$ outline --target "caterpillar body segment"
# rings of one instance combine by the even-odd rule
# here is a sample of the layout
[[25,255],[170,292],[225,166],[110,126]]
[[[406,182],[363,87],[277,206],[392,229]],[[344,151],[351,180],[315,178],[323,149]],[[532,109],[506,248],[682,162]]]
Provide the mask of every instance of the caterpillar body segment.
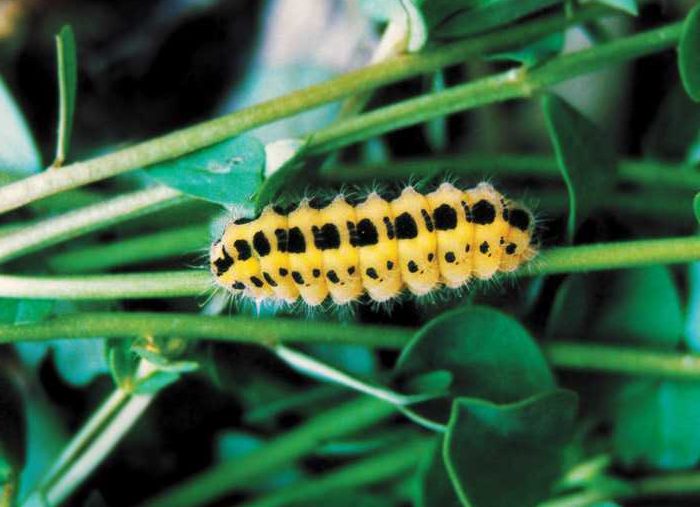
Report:
[[358,221],[355,208],[346,202],[342,196],[337,196],[331,203],[320,211],[323,225],[315,231],[323,249],[323,264],[329,292],[334,303],[342,305],[357,300],[366,290],[358,268],[360,264],[360,255],[364,250],[359,249],[356,244],[356,234],[354,228]]
[[402,278],[409,290],[414,294],[420,296],[427,294],[437,287],[440,275],[436,254],[437,250],[437,243],[432,216],[432,212],[426,198],[411,187],[406,187],[398,198],[390,203],[395,216],[395,224]]
[[318,237],[314,232],[319,230],[323,226],[321,214],[319,210],[309,205],[309,201],[305,201],[288,215],[288,232],[287,249],[292,279],[296,285],[303,300],[310,306],[316,306],[323,302],[329,294],[324,270],[323,253],[317,241]]
[[437,245],[437,261],[442,283],[449,288],[459,288],[468,282],[472,276],[473,256],[472,244],[474,240],[474,224],[468,220],[465,193],[448,183],[443,183],[438,189],[425,196],[432,211]]
[[258,229],[253,237],[253,248],[259,260],[262,279],[270,286],[275,298],[288,303],[292,303],[298,299],[300,292],[291,277],[290,257],[288,253],[288,216],[274,212],[271,208],[267,208],[260,216],[257,221]]
[[379,196],[375,191],[368,195],[366,200],[356,206],[357,223],[355,227],[356,233],[356,239],[355,243],[359,252],[359,270],[363,286],[372,300],[379,303],[387,301],[395,296],[402,290],[404,282],[400,265],[399,244],[396,240],[395,219],[391,204]]
[[292,303],[301,298],[308,306],[318,306],[327,299],[340,306],[357,300],[364,294],[379,303],[394,299],[405,289],[417,296],[426,295],[442,287],[461,288],[474,279],[488,280],[498,272],[511,272],[535,256],[536,251],[532,244],[534,223],[531,213],[523,207],[506,199],[489,184],[483,183],[464,191],[448,183],[444,183],[425,196],[409,186],[394,200],[388,201],[374,191],[359,204],[351,204],[341,194],[328,203],[305,199],[293,210],[284,210],[268,205],[257,219],[241,219],[229,223],[210,249],[211,269],[217,284],[235,294],[258,301],[268,299]]

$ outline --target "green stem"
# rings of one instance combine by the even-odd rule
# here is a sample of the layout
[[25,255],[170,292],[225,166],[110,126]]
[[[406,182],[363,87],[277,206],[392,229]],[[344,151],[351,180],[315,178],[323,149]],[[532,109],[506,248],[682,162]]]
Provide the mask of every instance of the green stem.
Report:
[[[259,318],[236,315],[228,317],[170,313],[145,313],[88,313],[60,316],[38,323],[17,325],[6,324],[0,325],[0,344],[51,340],[59,338],[90,338],[94,337],[117,338],[148,336],[176,336],[183,339],[200,340],[212,340],[269,345],[281,343],[315,343],[356,344],[376,348],[401,349],[412,339],[416,330],[389,326],[349,325],[318,321],[311,327],[303,320],[284,318]],[[553,365],[559,368],[631,375],[643,375],[676,379],[700,380],[700,356],[597,344],[569,342],[546,342],[542,347]]]
[[[201,296],[213,287],[210,273],[204,271],[189,270],[168,272],[109,275],[95,275],[76,277],[39,277],[0,275],[0,297],[48,299],[129,299],[195,296]],[[520,271],[519,276],[529,276],[640,267],[649,265],[683,263],[700,260],[700,236],[642,240],[555,248],[544,251],[532,262]]]
[[[46,219],[0,237],[0,262],[5,262],[22,255],[72,238],[142,214],[174,205],[186,198],[179,191],[159,185],[154,187],[124,195],[82,208],[77,209],[58,216]],[[61,172],[62,170],[50,170],[49,172]]]
[[352,95],[363,93],[388,84],[418,75],[430,73],[443,67],[465,61],[477,55],[519,45],[580,22],[597,18],[611,10],[592,8],[584,9],[571,19],[559,14],[461,42],[450,44],[435,50],[419,54],[401,56],[345,74],[336,78],[242,110],[234,113],[187,128],[93,159],[64,166],[61,171],[49,171],[32,176],[0,188],[0,212],[8,211],[50,195],[138,168],[175,158],[235,136],[252,129]]
[[700,473],[696,471],[686,472],[671,473],[664,475],[654,476],[638,480],[621,483],[613,483],[613,487],[609,489],[592,489],[552,499],[539,505],[539,507],[586,507],[598,502],[636,499],[654,497],[678,497],[686,495],[700,495]]
[[388,417],[393,413],[393,407],[372,398],[361,398],[325,412],[284,434],[262,447],[240,458],[223,463],[200,474],[178,485],[161,495],[146,502],[143,507],[187,507],[209,503],[232,491],[244,489],[253,481],[263,475],[290,463],[314,450],[327,441],[363,430],[377,424]]
[[182,297],[203,296],[214,287],[209,272],[194,270],[166,272],[79,276],[71,277],[29,277],[9,275],[0,275],[0,297],[24,297],[42,299],[115,299],[128,298],[133,299],[167,297]]
[[[333,166],[320,173],[323,178],[337,183],[378,179],[406,179],[412,176],[426,177],[435,176],[445,172],[458,175],[478,175],[479,177],[500,176],[531,178],[535,177],[553,180],[561,180],[561,173],[554,157],[543,155],[513,154],[471,154],[465,155],[403,160],[380,164]],[[700,173],[691,166],[661,163],[656,161],[625,160],[620,162],[617,175],[620,182],[631,184],[682,190],[695,191],[700,187]]]
[[52,256],[47,260],[49,267],[56,271],[66,273],[76,273],[93,272],[145,262],[152,261],[178,256],[192,252],[203,251],[203,247],[207,247],[210,239],[209,227],[204,225],[193,226],[144,235],[129,239],[125,239],[113,244],[99,245],[69,251]]
[[458,112],[492,103],[518,98],[526,98],[547,87],[610,65],[657,52],[674,46],[678,42],[682,29],[682,23],[676,23],[554,59],[531,70],[520,68],[453,87],[441,92],[422,96],[379,109],[329,126],[316,132],[309,137],[308,153],[312,155],[338,149],[368,138]]
[[237,315],[228,317],[199,315],[182,313],[145,313],[86,313],[62,316],[38,323],[18,325],[0,324],[0,344],[24,341],[41,341],[54,339],[58,337],[88,338],[93,337],[118,338],[148,336],[175,336],[185,339],[211,339],[235,342],[271,345],[284,342],[311,343],[339,343],[358,344],[373,347],[401,348],[412,335],[412,330],[397,327],[364,325],[360,326],[340,325],[332,322],[316,321],[312,327],[304,320],[281,318],[260,318]]
[[642,375],[681,380],[689,380],[696,381],[700,379],[700,356],[691,354],[646,350],[641,349],[588,343],[564,342],[547,342],[543,347],[546,355],[550,362],[558,368],[570,370],[594,371],[604,373],[631,375]]
[[584,272],[624,268],[632,268],[660,264],[684,263],[700,260],[700,236],[644,240],[614,243],[606,243],[556,248],[545,251],[531,263],[528,272],[532,275]]
[[310,480],[300,482],[250,502],[244,503],[241,507],[274,507],[291,505],[295,504],[304,505],[319,499],[328,498],[349,490],[357,491],[363,487],[382,482],[414,469],[432,444],[432,439],[421,438],[404,443],[400,447],[363,460]]

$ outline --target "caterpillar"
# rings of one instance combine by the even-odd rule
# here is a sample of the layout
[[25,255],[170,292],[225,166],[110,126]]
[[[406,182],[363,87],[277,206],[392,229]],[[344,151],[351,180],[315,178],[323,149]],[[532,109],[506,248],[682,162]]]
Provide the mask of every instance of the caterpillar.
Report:
[[511,272],[536,255],[533,239],[534,222],[532,214],[524,207],[508,200],[486,182],[464,191],[445,181],[433,191],[424,195],[411,186],[405,187],[398,197],[390,201],[371,191],[362,202],[351,202],[341,194],[329,201],[306,199],[291,207],[267,206],[257,218],[242,218],[228,223],[210,249],[210,268],[217,284],[231,292],[257,301],[269,299],[293,303],[301,299],[309,306],[318,306],[329,298],[339,306],[358,300],[364,293],[377,303],[389,301],[406,290],[417,296],[423,296],[443,287],[455,289],[465,286],[473,279],[488,280],[498,272]]

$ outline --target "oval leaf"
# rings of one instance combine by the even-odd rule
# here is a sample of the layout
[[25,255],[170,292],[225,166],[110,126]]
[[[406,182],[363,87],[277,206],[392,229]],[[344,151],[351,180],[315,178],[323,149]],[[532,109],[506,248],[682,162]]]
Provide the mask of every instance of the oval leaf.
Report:
[[446,507],[460,507],[462,505],[453,486],[442,458],[442,437],[438,437],[436,444],[426,457],[420,464],[417,473],[417,485],[415,503],[416,507],[431,507],[435,506]]
[[700,192],[697,192],[693,200],[693,206],[694,212],[696,219],[700,225]]
[[[554,387],[554,381],[550,370],[540,350],[530,335],[518,322],[506,315],[495,310],[483,307],[467,307],[448,312],[433,320],[418,332],[402,353],[395,370],[398,381],[405,386],[410,384],[417,378],[425,378],[426,374],[441,371],[443,379],[451,374],[451,382],[443,385],[448,388],[450,397],[469,397],[485,399],[497,403],[508,403],[518,401]],[[443,399],[439,405],[429,401],[425,407],[432,417],[445,420],[452,401]]]
[[578,226],[600,203],[605,201],[615,174],[616,163],[613,151],[602,134],[594,124],[561,98],[553,94],[544,94],[541,103],[549,134],[555,151],[557,162],[569,193],[569,215],[567,227],[568,239],[571,241]]
[[457,399],[453,405],[443,450],[446,467],[458,495],[465,505],[483,507],[533,506],[549,496],[554,483],[560,478],[564,448],[572,436],[577,407],[577,397],[572,391],[557,390],[538,395],[515,404],[499,405],[475,399]]
[[261,184],[265,158],[264,146],[253,136],[240,136],[233,139],[211,146],[174,160],[152,166],[146,169],[147,173],[158,181],[190,195],[221,204],[230,205],[247,203]]
[[683,85],[689,96],[696,102],[700,102],[700,5],[696,5],[691,11],[685,20],[681,37],[678,48],[678,64]]

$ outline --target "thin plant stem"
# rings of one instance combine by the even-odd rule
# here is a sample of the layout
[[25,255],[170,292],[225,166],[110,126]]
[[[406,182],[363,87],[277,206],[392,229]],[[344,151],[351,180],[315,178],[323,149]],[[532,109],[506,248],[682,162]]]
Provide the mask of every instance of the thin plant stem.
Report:
[[[0,237],[0,262],[6,262],[27,253],[38,250],[95,230],[150,212],[177,204],[186,198],[181,192],[165,186],[160,185],[127,194],[71,211],[59,216],[46,219]],[[49,171],[61,173],[63,169]]]
[[335,408],[327,410],[277,438],[260,448],[240,458],[225,462],[201,473],[177,485],[145,503],[142,507],[188,507],[210,503],[229,492],[245,488],[253,480],[301,457],[316,449],[322,443],[372,427],[389,417],[394,411],[392,406],[372,398],[360,398]]
[[213,287],[210,273],[199,270],[109,275],[91,275],[67,277],[29,277],[9,275],[0,275],[0,297],[27,297],[41,299],[105,299],[169,297],[181,297],[204,296]]
[[532,263],[527,271],[532,275],[538,275],[585,272],[623,268],[631,268],[662,264],[684,263],[700,260],[700,236],[690,236],[688,237],[642,240],[614,243],[605,243],[555,248],[545,251]]
[[[25,500],[24,505],[28,506],[40,504],[57,505],[65,501],[106,457],[150,405],[156,394],[132,394],[120,388],[116,388],[113,392],[92,415],[70,441],[35,491]],[[155,371],[155,367],[142,359],[137,370],[140,378],[146,378]]]
[[48,258],[47,263],[54,271],[76,273],[93,272],[145,262],[158,260],[194,252],[203,251],[204,247],[208,247],[208,241],[210,236],[208,224],[178,228],[121,240],[117,243],[100,245],[77,249],[58,254]]
[[694,471],[688,472],[675,472],[632,481],[614,482],[611,487],[594,488],[553,499],[540,504],[539,507],[583,507],[591,505],[597,502],[638,499],[644,498],[666,496],[680,497],[686,495],[700,495],[700,472]]
[[550,362],[558,368],[569,370],[594,371],[604,373],[627,375],[651,375],[656,377],[680,380],[697,381],[700,377],[700,355],[657,351],[634,348],[571,342],[549,342],[543,346],[546,355]]
[[308,151],[310,155],[332,151],[366,139],[443,116],[485,105],[520,98],[528,98],[547,87],[610,65],[651,54],[673,47],[677,44],[682,30],[682,22],[669,25],[556,58],[533,69],[519,68],[446,89],[441,92],[425,95],[398,103],[333,124],[312,134],[309,138]]
[[[281,343],[318,343],[355,344],[375,348],[400,349],[409,343],[415,333],[413,329],[388,326],[362,325],[345,325],[331,322],[317,321],[311,327],[303,320],[284,318],[258,318],[236,315],[227,317],[171,313],[88,313],[61,316],[37,323],[17,325],[0,324],[0,344],[50,340],[69,337],[74,339],[99,337],[118,338],[145,336],[172,336],[192,340],[213,340],[270,346]],[[556,368],[696,381],[700,378],[700,355],[688,354],[587,343],[550,341],[543,344],[543,351]]]
[[54,482],[87,446],[89,441],[105,426],[108,421],[119,408],[124,405],[129,396],[124,390],[117,388],[113,392],[91,416],[71,440],[54,463],[51,469],[43,479],[40,488],[46,492]]
[[275,507],[296,504],[300,505],[323,498],[327,498],[347,490],[355,490],[391,479],[416,468],[419,462],[434,443],[430,438],[417,438],[409,441],[394,449],[343,467],[335,471],[330,472],[276,491],[253,501],[244,503],[241,507]]
[[[486,177],[496,176],[503,177],[540,178],[551,180],[561,180],[561,172],[554,157],[545,155],[517,154],[476,154],[401,160],[397,160],[382,164],[340,165],[332,166],[321,172],[322,178],[336,182],[345,182],[381,179],[406,179],[412,176],[434,176],[442,173]],[[700,173],[692,166],[641,160],[622,160],[619,164],[617,176],[620,183],[667,189],[695,191],[700,187]]]
[[[23,179],[0,188],[0,212],[11,210],[47,196],[135,169],[178,157],[235,136],[252,129],[352,95],[360,94],[403,79],[433,72],[443,67],[465,61],[474,56],[523,43],[587,20],[594,19],[612,11],[592,8],[582,10],[570,17],[559,14],[474,38],[468,41],[450,44],[432,51],[410,55],[404,55],[345,74],[339,77],[242,110],[234,113],[187,128],[93,159],[64,166],[61,172],[49,171]],[[649,52],[658,50],[660,45],[651,38],[645,42]],[[586,69],[593,68],[592,64],[581,61]],[[493,100],[487,89],[484,99]],[[326,132],[325,141],[330,142]]]
[[72,464],[45,493],[45,497],[50,505],[56,505],[65,501],[105,458],[131,428],[150,405],[155,395],[131,395],[115,414],[113,419],[95,435],[89,445],[84,451]]
[[[148,298],[202,296],[213,287],[210,272],[195,270],[182,271],[105,275],[89,275],[77,277],[38,277],[7,275],[0,275],[0,297],[47,299],[63,299],[82,300]],[[700,260],[700,236],[683,237],[617,242],[554,248],[543,251],[533,262],[519,271],[518,276],[529,276],[633,268],[661,264],[687,263]]]
[[410,329],[388,326],[361,326],[341,325],[331,322],[316,321],[312,327],[304,320],[284,318],[260,318],[238,315],[227,317],[190,314],[137,312],[139,313],[85,313],[62,316],[38,323],[18,325],[0,324],[0,343],[11,343],[23,341],[42,341],[62,337],[85,338],[96,337],[115,338],[149,336],[177,336],[184,339],[208,339],[245,343],[256,343],[271,346],[282,342],[311,343],[339,343],[358,344],[375,347],[399,348],[405,344],[412,333]]

